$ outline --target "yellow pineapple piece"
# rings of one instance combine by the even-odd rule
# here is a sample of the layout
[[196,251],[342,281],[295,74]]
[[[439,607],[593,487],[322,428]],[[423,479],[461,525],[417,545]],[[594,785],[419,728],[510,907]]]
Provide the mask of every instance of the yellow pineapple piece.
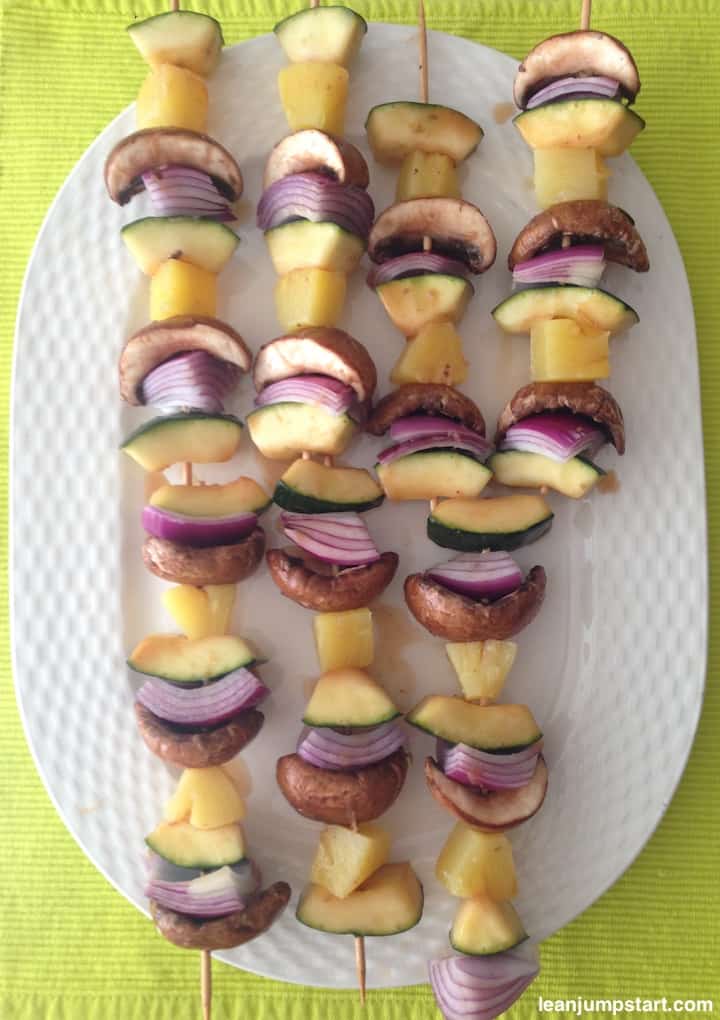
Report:
[[466,380],[469,366],[463,354],[462,341],[453,324],[445,320],[425,325],[416,336],[408,341],[403,351],[391,372],[391,382],[396,385],[413,382],[428,383],[442,383],[452,386],[460,384]]
[[517,894],[517,883],[511,844],[503,833],[485,833],[458,821],[448,838],[437,861],[435,872],[437,878],[453,896],[466,897],[485,895],[496,901],[511,899]]
[[245,813],[245,806],[238,790],[231,778],[221,767],[208,767],[206,768],[187,768],[183,772],[175,792],[165,806],[164,817],[167,822],[174,823],[186,820],[194,827],[200,829],[213,829],[243,820]]
[[485,641],[450,643],[445,645],[446,652],[454,668],[466,699],[487,699],[493,701],[499,697],[516,656],[517,646],[514,642],[489,639]]
[[283,68],[278,74],[278,86],[284,111],[291,131],[315,128],[327,133],[340,135],[344,133],[345,110],[348,91],[349,73],[344,67],[333,63],[308,61],[291,64]]
[[599,330],[589,325],[585,327],[575,320],[558,318],[536,322],[531,327],[531,376],[533,381],[590,381],[608,378],[610,373],[609,358],[609,332]]
[[321,886],[340,899],[349,895],[387,861],[390,849],[390,835],[376,823],[362,823],[354,830],[336,825],[325,828],[321,834],[311,870],[310,881]]
[[409,153],[403,160],[396,187],[396,202],[423,197],[461,197],[454,160],[445,153],[429,153],[416,150]]
[[214,317],[217,311],[217,279],[216,275],[189,263],[175,259],[169,259],[161,264],[151,279],[150,288],[150,315],[152,320],[156,321],[182,315],[205,316]]
[[138,129],[157,127],[175,127],[205,133],[207,126],[208,92],[204,80],[190,70],[170,64],[161,64],[150,70],[139,91],[136,107],[136,121]]
[[342,272],[313,268],[304,268],[294,270],[280,277],[276,284],[275,291],[276,314],[284,330],[288,331],[304,326],[334,326],[341,316],[346,294],[346,276]]
[[534,178],[536,199],[543,209],[559,202],[580,199],[607,199],[609,170],[604,160],[594,148],[551,148],[549,149],[535,149],[534,154],[535,173]]
[[235,600],[236,584],[225,585],[209,585],[204,588],[195,587],[190,585],[180,585],[166,590],[162,595],[163,604],[188,639],[195,639],[226,634]]
[[365,668],[372,663],[374,652],[374,643],[372,617],[371,611],[367,608],[360,608],[354,610],[316,614],[313,622],[316,646],[322,672],[348,667]]

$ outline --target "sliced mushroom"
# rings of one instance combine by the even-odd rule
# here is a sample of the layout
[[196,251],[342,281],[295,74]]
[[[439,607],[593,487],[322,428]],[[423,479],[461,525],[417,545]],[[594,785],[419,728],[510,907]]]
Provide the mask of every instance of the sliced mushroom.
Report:
[[234,544],[201,548],[197,548],[150,536],[143,543],[142,555],[145,566],[158,577],[177,584],[185,584],[200,587],[207,585],[233,584],[245,579],[256,569],[262,558],[265,546],[265,535],[262,528],[256,527],[247,538]]
[[402,385],[381,399],[374,409],[366,425],[366,430],[370,433],[378,436],[386,433],[396,419],[419,413],[444,416],[462,424],[483,436],[485,435],[485,424],[481,411],[472,400],[452,387],[443,384],[425,383],[410,383]]
[[270,383],[286,378],[303,374],[319,374],[329,376],[351,387],[355,392],[359,401],[364,402],[371,398],[377,383],[377,373],[372,359],[364,346],[344,331],[328,327],[306,327],[275,339],[262,346],[256,356],[253,372],[254,383],[258,393]]
[[228,325],[214,318],[197,316],[180,316],[151,323],[130,337],[122,352],[119,363],[120,394],[129,404],[138,405],[144,403],[141,396],[141,384],[145,377],[157,366],[178,354],[194,350],[202,350],[222,361],[248,372],[251,366],[252,354],[240,335]]
[[543,757],[539,756],[535,771],[529,783],[517,789],[478,792],[446,776],[431,756],[425,759],[425,779],[431,794],[440,805],[461,821],[485,832],[505,831],[521,824],[533,816],[541,807],[546,794],[548,782],[548,771]]
[[291,895],[291,888],[286,882],[277,882],[253,896],[245,908],[223,917],[206,920],[179,913],[161,906],[154,900],[150,901],[151,914],[159,933],[180,948],[212,951],[232,948],[247,943],[267,930],[286,907]]
[[377,218],[369,237],[368,254],[372,261],[379,263],[406,253],[423,250],[423,237],[431,237],[433,250],[465,262],[473,273],[483,273],[494,263],[496,255],[496,239],[488,221],[477,207],[461,199],[444,197],[414,198],[392,205]]
[[320,572],[311,568],[300,555],[296,556],[283,549],[272,549],[267,552],[266,558],[272,580],[284,595],[306,608],[321,612],[338,612],[365,607],[385,590],[395,575],[399,560],[395,552],[384,552],[379,560],[367,565],[342,569],[336,574]]
[[544,599],[547,575],[541,566],[534,566],[518,589],[492,602],[477,601],[450,590],[428,575],[418,573],[407,576],[404,587],[405,600],[414,617],[432,634],[452,642],[495,640],[507,640],[522,631],[537,615]]
[[401,791],[408,770],[408,756],[404,749],[399,749],[381,761],[363,768],[345,771],[324,769],[313,766],[296,753],[278,759],[276,771],[277,782],[284,796],[298,813],[319,822],[348,826],[376,819],[387,811]]
[[123,205],[144,188],[142,174],[148,170],[169,165],[190,167],[204,172],[209,175],[220,192],[230,201],[238,200],[243,190],[242,173],[235,159],[223,146],[205,134],[178,128],[148,128],[136,132],[121,140],[108,155],[105,165],[105,181],[111,200]]
[[591,199],[563,202],[550,207],[534,217],[518,235],[508,256],[508,266],[511,271],[517,263],[523,262],[545,251],[560,248],[564,238],[569,237],[571,243],[603,244],[605,259],[632,268],[638,272],[646,272],[650,268],[647,251],[633,220],[625,211],[602,200]]
[[203,768],[223,765],[236,756],[259,732],[264,722],[264,715],[256,709],[245,710],[218,726],[194,731],[175,726],[157,716],[139,702],[135,702],[135,712],[138,729],[147,747],[157,756],[163,760],[184,768]]
[[531,96],[554,79],[573,76],[603,76],[612,78],[620,84],[622,95],[633,102],[641,86],[637,67],[630,52],[620,40],[606,33],[590,30],[579,30],[552,36],[542,41],[530,52],[519,66],[514,85],[514,98],[517,106],[523,110]]
[[508,429],[517,422],[529,416],[547,411],[567,410],[591,419],[602,427],[620,455],[625,452],[625,435],[622,411],[611,394],[597,383],[583,382],[542,382],[529,384],[519,390],[508,403],[499,416],[494,444],[499,445]]
[[278,180],[290,175],[313,171],[325,173],[343,184],[367,188],[369,181],[368,166],[361,152],[351,143],[327,134],[317,129],[305,129],[286,136],[272,149],[264,171],[263,185],[265,189]]

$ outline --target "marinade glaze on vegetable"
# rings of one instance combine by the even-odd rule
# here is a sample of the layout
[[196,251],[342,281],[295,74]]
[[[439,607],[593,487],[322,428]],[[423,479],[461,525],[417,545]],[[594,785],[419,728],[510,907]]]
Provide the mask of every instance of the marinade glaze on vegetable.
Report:
[[[119,361],[120,396],[129,404],[154,406],[160,415],[140,425],[122,444],[123,451],[154,478],[141,519],[147,535],[142,556],[149,571],[178,585],[165,591],[164,603],[183,633],[146,636],[129,655],[128,665],[142,681],[134,703],[138,729],[148,748],[164,761],[184,769],[175,793],[165,807],[163,820],[148,837],[146,893],[157,930],[179,947],[203,950],[203,1006],[209,1010],[209,951],[239,946],[264,932],[287,905],[291,888],[281,881],[262,889],[260,870],[248,853],[242,823],[246,814],[243,796],[224,766],[260,731],[264,718],[258,707],[270,692],[255,673],[259,656],[243,639],[228,634],[236,583],[254,570],[262,558],[266,538],[257,521],[271,499],[253,479],[243,477],[222,485],[193,485],[193,464],[226,461],[234,456],[242,435],[242,422],[224,409],[226,400],[251,366],[252,355],[239,333],[216,317],[216,277],[234,253],[239,238],[225,223],[235,218],[231,203],[242,194],[242,175],[232,154],[204,133],[207,109],[206,77],[219,60],[223,38],[217,21],[205,15],[177,9],[130,26],[129,33],[151,66],[137,103],[138,131],[118,144],[107,158],[105,178],[111,198],[123,204],[146,188],[158,213],[124,226],[121,237],[141,270],[150,277],[151,322],[127,340]],[[160,472],[184,462],[184,484],[170,483]]]

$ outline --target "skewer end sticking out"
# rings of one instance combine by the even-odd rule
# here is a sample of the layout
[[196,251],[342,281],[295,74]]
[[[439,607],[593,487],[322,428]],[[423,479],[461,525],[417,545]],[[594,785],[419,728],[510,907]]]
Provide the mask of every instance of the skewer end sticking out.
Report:
[[358,979],[360,1004],[365,1007],[366,999],[366,967],[364,938],[361,936],[355,936],[355,943],[356,965]]
[[582,0],[581,18],[581,22],[580,26],[581,30],[586,31],[589,29],[590,25],[591,14],[592,0]]
[[211,952],[204,949],[201,953],[201,996],[203,1020],[211,1020],[211,1001],[212,991]]

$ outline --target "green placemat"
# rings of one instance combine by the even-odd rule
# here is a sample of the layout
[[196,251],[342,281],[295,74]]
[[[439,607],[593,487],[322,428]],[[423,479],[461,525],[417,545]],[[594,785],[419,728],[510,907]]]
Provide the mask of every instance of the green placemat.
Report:
[[[2,865],[0,869],[0,1018],[6,1020],[182,1020],[199,1016],[197,955],[174,950],[91,866],[56,816],[33,765],[22,732],[12,691],[7,598],[3,591],[0,794]],[[544,945],[542,976],[509,1015],[515,1020],[538,1015],[537,998],[713,998],[720,1012],[720,969],[718,957],[720,807],[716,791],[720,761],[717,633],[711,633],[709,687],[699,732],[687,771],[663,822],[636,863],[588,912]],[[44,213],[67,173],[105,124],[135,96],[144,68],[122,30],[129,21],[163,9],[149,0],[6,0],[2,8],[0,241],[3,256],[0,277],[0,426],[3,436],[0,481],[6,508],[8,412],[14,316],[24,268]],[[714,251],[720,226],[717,162],[720,97],[720,4],[714,0],[594,0],[593,23],[621,37],[635,53],[643,77],[642,111],[649,124],[632,151],[661,199],[683,251],[694,298],[700,347],[709,499],[711,555],[718,550],[720,523],[720,453],[714,429],[719,426],[720,338]],[[544,36],[576,25],[580,0],[427,0],[429,26],[475,39],[519,57]],[[320,1020],[362,1016],[354,994],[318,991],[267,981],[215,964],[214,1019],[248,1017]],[[228,44],[265,31],[298,3],[226,0],[193,5],[221,19]],[[370,994],[365,1017],[386,1020],[437,1017],[427,985]],[[414,22],[412,0],[356,1],[354,6],[370,20]],[[717,578],[712,578],[711,605],[716,604]],[[2,553],[6,563],[6,532],[3,528]]]

